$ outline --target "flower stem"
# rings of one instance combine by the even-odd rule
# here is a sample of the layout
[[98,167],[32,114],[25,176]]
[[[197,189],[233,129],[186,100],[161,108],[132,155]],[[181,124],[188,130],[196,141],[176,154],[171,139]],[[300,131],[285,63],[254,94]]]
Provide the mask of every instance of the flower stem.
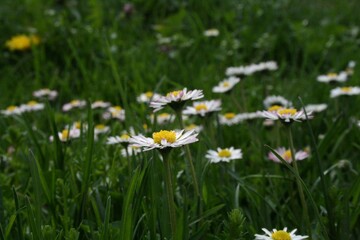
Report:
[[[300,181],[296,177],[296,181],[300,198],[301,203],[303,211],[303,220],[304,218],[308,229],[308,233],[311,240],[311,226],[309,216],[308,209],[305,198],[303,188]],[[294,167],[295,172],[299,177],[299,171],[297,165],[297,163],[295,157],[295,150],[293,142],[292,132],[291,130],[291,126],[288,126],[288,134],[290,147],[292,162],[293,167]]]
[[[196,196],[200,197],[199,187],[198,185],[195,168],[193,162],[192,157],[189,146],[187,145],[185,145],[185,149],[187,156],[187,157],[189,164],[192,177],[194,185],[194,189],[195,193]],[[184,129],[184,126],[182,117],[182,113],[181,111],[177,111],[177,117],[179,121],[181,129]]]
[[169,153],[164,153],[166,154],[162,154],[165,170],[165,182],[166,188],[167,202],[169,214],[171,233],[173,238],[175,237],[176,229],[176,217],[175,208],[174,197],[172,181],[171,166],[170,167]]

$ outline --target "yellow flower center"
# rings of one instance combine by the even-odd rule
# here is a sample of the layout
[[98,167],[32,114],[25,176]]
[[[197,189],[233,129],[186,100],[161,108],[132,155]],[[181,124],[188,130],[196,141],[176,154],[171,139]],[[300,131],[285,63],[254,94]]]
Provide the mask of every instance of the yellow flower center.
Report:
[[29,106],[34,106],[38,104],[38,102],[34,101],[30,101],[26,104]]
[[272,234],[271,236],[273,240],[291,240],[291,238],[290,234],[282,230],[278,231],[277,231],[273,233]]
[[166,140],[169,143],[174,143],[176,140],[176,133],[173,131],[162,130],[158,132],[154,132],[152,135],[153,139],[155,143],[160,144],[162,140]]
[[278,105],[275,105],[271,106],[269,109],[268,107],[268,111],[272,112],[277,111],[283,108],[283,107]]
[[119,137],[123,140],[127,140],[131,137],[127,134],[123,134]]
[[328,73],[327,76],[330,77],[336,77],[339,75],[336,73],[330,72],[332,73]]
[[291,152],[292,151],[288,150],[286,151],[282,154],[282,158],[287,161],[290,160],[291,160],[292,156]]
[[187,126],[186,125],[185,130],[187,130],[187,131],[195,129],[197,126],[198,125],[192,124],[191,124]]
[[283,115],[288,115],[286,114],[290,115],[294,115],[298,112],[297,111],[296,109],[291,109],[283,108],[285,109],[281,109],[277,111],[278,114]]
[[77,105],[81,102],[78,100],[73,100],[69,103],[74,106],[75,105]]
[[81,122],[80,121],[76,121],[73,125],[76,129],[80,129],[81,127]]
[[66,130],[66,129],[62,131],[61,134],[61,139],[68,139],[69,137],[69,130]]
[[229,87],[230,85],[228,81],[226,81],[222,83],[222,86],[225,87]]
[[12,38],[8,41],[6,42],[6,46],[11,50],[24,50],[30,48],[31,44],[31,41],[29,37],[25,35],[19,35]]
[[167,118],[171,115],[167,113],[161,113],[163,114],[159,114],[158,117],[161,118]]
[[148,125],[147,124],[143,124],[143,129],[146,130],[148,129]]
[[342,87],[341,90],[343,92],[350,92],[352,88],[350,87]]
[[153,96],[153,92],[149,91],[145,93],[145,95],[147,98],[151,98]]
[[224,114],[224,117],[227,119],[232,119],[236,116],[235,115],[234,113],[228,113]]
[[225,157],[226,158],[231,157],[231,152],[227,149],[223,149],[219,151],[218,154],[219,157]]
[[123,109],[119,106],[114,106],[113,109],[115,111],[121,111]]
[[99,130],[104,130],[106,126],[102,124],[99,124],[94,127]]
[[195,110],[199,112],[199,111],[204,110],[205,110],[205,111],[209,109],[207,108],[206,104],[199,104],[195,106]]
[[15,111],[18,107],[12,105],[12,106],[7,107],[7,109],[6,110],[10,112],[11,112]]
[[174,91],[167,93],[166,97],[167,96],[168,97],[172,96],[176,97],[183,91],[181,90],[177,90],[179,91]]

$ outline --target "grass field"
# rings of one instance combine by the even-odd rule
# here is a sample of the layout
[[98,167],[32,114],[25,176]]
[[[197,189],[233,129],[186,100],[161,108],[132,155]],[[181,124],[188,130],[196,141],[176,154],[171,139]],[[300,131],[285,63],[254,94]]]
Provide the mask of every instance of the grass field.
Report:
[[[1,0],[0,7],[1,80],[0,113],[0,239],[177,239],[232,239],[297,240],[301,239],[328,240],[360,239],[360,73],[358,66],[360,62],[360,2],[356,0],[318,0],[314,1],[268,0],[185,0],[135,0],[131,2],[110,0]],[[43,97],[33,96],[38,89],[49,89],[57,91]],[[324,109],[302,111],[308,104],[323,104]],[[237,67],[238,73],[231,78],[237,79],[232,87],[229,72],[229,67]],[[179,101],[184,88],[193,93],[186,101]],[[268,96],[281,96],[276,101],[263,105]],[[158,100],[165,101],[163,109],[154,112]],[[227,92],[214,92],[215,85]],[[184,129],[183,136],[179,139],[179,131]],[[210,104],[198,101],[215,100]]]

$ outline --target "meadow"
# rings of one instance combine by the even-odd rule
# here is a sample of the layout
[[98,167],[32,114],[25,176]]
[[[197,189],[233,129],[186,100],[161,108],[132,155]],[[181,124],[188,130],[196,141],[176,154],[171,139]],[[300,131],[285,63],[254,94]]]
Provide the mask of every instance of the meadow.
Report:
[[0,239],[40,240],[57,239],[181,239],[336,240],[360,239],[360,70],[360,3],[356,0],[319,0],[313,1],[265,0],[134,0],[130,2],[119,0],[2,0],[0,4],[0,73]]

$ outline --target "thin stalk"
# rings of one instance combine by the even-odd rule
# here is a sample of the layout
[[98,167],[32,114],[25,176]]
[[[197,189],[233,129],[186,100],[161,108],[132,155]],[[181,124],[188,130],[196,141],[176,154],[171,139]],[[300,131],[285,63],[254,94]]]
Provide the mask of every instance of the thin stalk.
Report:
[[[306,202],[304,193],[301,182],[296,178],[296,182],[297,184],[298,190],[303,211],[303,220],[304,218],[308,229],[308,233],[311,240],[311,227],[308,210],[307,204]],[[300,176],[295,157],[295,150],[293,142],[291,127],[292,126],[288,126],[288,135],[289,139],[290,147],[292,162],[296,174]]]
[[[235,96],[234,91],[231,91],[230,94],[230,96],[235,105],[238,109],[239,112],[243,112],[243,107],[241,107],[241,106],[237,100]],[[242,99],[243,101],[243,97],[242,95]]]
[[126,156],[128,164],[129,177],[131,176],[132,170],[132,166],[130,156],[128,151],[128,147],[127,146],[123,146],[125,147]]
[[[194,185],[195,195],[199,197],[200,197],[199,187],[196,175],[195,167],[194,166],[192,156],[190,150],[189,145],[185,145],[185,149],[187,156],[187,157],[189,164],[192,177]],[[182,113],[181,111],[177,111],[177,117],[179,121],[181,129],[184,129],[184,125],[182,117]]]
[[165,179],[166,191],[169,214],[172,237],[173,239],[176,235],[176,216],[174,198],[173,188],[172,179],[171,168],[170,164],[169,153],[162,153],[165,170]]

